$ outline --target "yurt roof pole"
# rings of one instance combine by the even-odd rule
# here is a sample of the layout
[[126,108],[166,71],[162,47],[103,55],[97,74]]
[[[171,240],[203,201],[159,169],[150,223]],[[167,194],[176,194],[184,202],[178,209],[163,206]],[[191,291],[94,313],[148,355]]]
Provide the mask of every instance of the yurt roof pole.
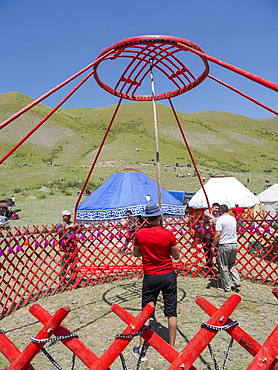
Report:
[[202,181],[198,170],[192,154],[187,141],[186,139],[182,128],[175,110],[172,102],[170,98],[167,100],[169,100],[171,107],[177,122],[182,136],[184,140],[186,146],[192,162],[197,176],[199,180],[200,184],[205,196],[207,203],[209,211],[211,211],[209,200]]
[[115,118],[122,101],[122,98],[120,98],[110,122],[110,123],[103,138],[95,158],[88,175],[82,189],[80,193],[77,201],[75,206],[74,217],[74,222],[76,222],[77,210],[79,204],[82,196],[89,180],[94,168],[99,156],[104,144],[111,127],[113,122]]
[[153,75],[153,60],[149,58],[150,70],[151,78],[152,98],[153,105],[154,123],[155,136],[156,150],[156,162],[157,174],[158,194],[159,205],[160,209],[162,207],[161,192],[161,184],[160,169],[159,150],[158,139],[157,120],[156,110],[155,99],[154,80]]

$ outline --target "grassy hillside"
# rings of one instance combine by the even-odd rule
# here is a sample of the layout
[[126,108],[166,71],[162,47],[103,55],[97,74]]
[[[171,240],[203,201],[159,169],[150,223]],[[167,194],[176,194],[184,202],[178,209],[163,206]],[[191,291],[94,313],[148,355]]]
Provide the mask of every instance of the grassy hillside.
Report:
[[[0,197],[5,197],[16,191],[22,200],[31,195],[42,196],[38,189],[43,185],[54,189],[51,197],[65,194],[55,185],[62,177],[79,185],[69,189],[71,195],[76,194],[83,184],[115,109],[115,105],[102,108],[61,109],[47,121],[14,153],[2,164],[0,176],[1,182]],[[197,165],[206,178],[220,172],[231,173],[246,185],[249,178],[249,187],[252,191],[261,192],[267,178],[272,183],[277,182],[277,116],[270,119],[258,120],[223,112],[204,111],[189,114],[177,113]],[[98,161],[92,176],[93,187],[101,184],[100,177],[107,179],[113,172],[128,168],[133,168],[144,172],[156,180],[156,168],[150,160],[155,158],[155,150],[152,102],[134,102],[121,105]],[[157,112],[162,184],[166,189],[196,191],[200,186],[196,178],[178,178],[176,173],[193,174],[193,169],[185,166],[191,161],[171,109],[163,104],[157,103]],[[39,104],[0,131],[0,152],[1,158],[52,109]],[[8,93],[0,95],[0,123],[4,120],[34,100],[20,93]],[[173,170],[176,162],[184,166]],[[262,169],[271,169],[271,173],[266,175]],[[247,173],[242,171],[251,170]]]
[[[238,171],[249,168],[254,171],[259,171],[264,168],[275,167],[277,143],[277,129],[276,120],[256,120],[229,113],[205,111],[188,114],[179,113],[178,115],[188,141],[197,162],[202,163],[204,157],[207,168],[212,166],[225,171]],[[104,108],[61,109],[56,113],[35,133],[24,144],[8,161],[12,163],[25,160],[29,163],[44,163],[51,160],[60,164],[66,164],[85,165],[91,163],[114,111],[115,106],[109,106]],[[149,157],[153,157],[155,151],[152,106],[152,102],[137,102],[126,104],[122,104],[108,137],[102,156],[102,160],[126,160],[127,156],[134,161],[148,162]],[[185,163],[190,160],[171,110],[158,102],[157,107],[161,160],[164,163],[180,161]],[[40,104],[1,131],[1,155],[33,128],[51,109]],[[9,93],[0,95],[0,120],[3,120],[33,100],[20,93]],[[137,147],[139,152],[134,153]]]

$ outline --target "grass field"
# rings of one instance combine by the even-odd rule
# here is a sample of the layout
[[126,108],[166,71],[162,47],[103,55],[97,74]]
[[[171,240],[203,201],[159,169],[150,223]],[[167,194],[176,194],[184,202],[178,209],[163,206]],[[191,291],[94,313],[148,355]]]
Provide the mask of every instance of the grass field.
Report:
[[[77,192],[81,190],[88,173],[90,169],[79,166],[65,166],[61,165],[57,166],[37,165],[18,167],[11,165],[2,165],[0,174],[1,186],[0,195],[1,199],[10,198],[13,194],[16,198],[16,205],[14,209],[18,208],[22,210],[19,213],[20,220],[10,220],[10,226],[23,226],[55,223],[60,219],[62,210],[67,209],[73,212],[78,198]],[[116,171],[120,171],[125,168],[133,168],[142,171],[155,180],[156,180],[156,168],[151,164],[145,164],[120,161],[112,162],[101,162],[94,171],[87,187],[92,190],[102,184],[101,177],[105,180]],[[177,178],[176,173],[185,174],[189,172],[188,168],[179,169],[175,172],[172,167],[164,167],[161,168],[161,176],[162,186],[168,190],[185,191],[193,192],[199,190],[200,185],[197,177],[183,178]],[[273,183],[277,181],[272,173],[268,175],[232,173],[236,178],[244,184],[247,184],[247,175],[249,179],[248,188],[252,191],[259,193],[263,190],[266,178]],[[209,179],[209,174],[202,170],[201,176]],[[65,182],[60,181],[63,178],[67,178]],[[85,196],[81,199],[84,200]]]
[[[139,315],[141,303],[141,280],[133,279],[117,283],[98,285],[45,298],[37,302],[52,315],[63,305],[68,305],[72,310],[62,323],[72,332],[78,334],[80,340],[88,346],[97,356],[101,356],[114,341],[115,335],[123,332],[127,325],[114,314],[111,309],[112,304],[116,303],[135,316]],[[237,320],[241,328],[262,345],[277,325],[277,299],[272,295],[270,287],[244,281],[240,291],[241,301],[231,316],[232,320]],[[200,295],[218,308],[229,298],[230,293],[221,293],[215,288],[205,289],[209,280],[200,278],[180,278],[178,280],[178,328],[176,342],[176,349],[180,352],[200,329],[201,324],[208,321],[209,317],[195,302],[196,297]],[[27,306],[15,312],[1,321],[1,329],[5,331],[8,338],[22,351],[30,342],[30,337],[36,335],[43,326],[31,315]],[[226,369],[234,369],[245,370],[251,362],[253,357],[235,341],[234,342]],[[59,342],[53,342],[44,346],[62,368],[70,368],[72,353]],[[222,367],[230,339],[229,335],[225,332],[218,332],[211,343],[219,368]],[[148,361],[141,364],[140,369],[145,370],[166,370],[170,365],[160,354],[150,347],[147,351]],[[160,296],[155,313],[155,320],[151,320],[152,329],[168,342],[167,321],[163,314],[163,304]],[[207,347],[194,363],[197,369],[204,369],[213,370],[214,366]],[[123,351],[128,369],[136,369],[136,360],[131,353],[133,346],[139,345],[136,337]],[[40,352],[32,362],[36,369],[50,369],[52,365],[46,357]],[[111,366],[112,370],[122,369],[119,357]],[[77,358],[75,368],[82,370],[88,368]],[[2,354],[0,360],[0,367],[7,368],[8,363]]]

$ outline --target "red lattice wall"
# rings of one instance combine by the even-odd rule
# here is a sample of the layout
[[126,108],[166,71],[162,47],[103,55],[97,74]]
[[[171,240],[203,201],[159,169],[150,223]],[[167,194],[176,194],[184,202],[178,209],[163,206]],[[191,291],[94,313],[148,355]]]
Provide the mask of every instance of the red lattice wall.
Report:
[[[37,226],[0,230],[0,267],[1,271],[0,286],[0,318],[15,310],[48,295],[52,295],[66,290],[125,279],[129,279],[135,276],[142,277],[142,266],[140,258],[132,257],[132,237],[125,226],[126,220],[100,222],[89,225],[81,225],[75,233],[69,237],[69,241],[75,246],[70,253],[65,252],[63,241],[55,226]],[[238,244],[237,267],[242,278],[277,286],[278,257],[277,255],[278,243],[277,218],[268,222],[258,214],[238,221]],[[205,250],[203,234],[205,226],[202,219],[190,218],[165,217],[163,226],[172,230],[180,243],[181,257],[174,265],[179,276],[202,277],[216,277],[218,273],[217,264],[210,266]]]

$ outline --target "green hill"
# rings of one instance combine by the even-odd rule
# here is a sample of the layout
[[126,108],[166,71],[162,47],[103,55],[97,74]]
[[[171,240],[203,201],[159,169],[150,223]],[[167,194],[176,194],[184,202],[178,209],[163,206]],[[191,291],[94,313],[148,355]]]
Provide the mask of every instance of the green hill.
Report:
[[[10,187],[14,184],[15,168],[21,186],[46,183],[63,176],[74,179],[78,178],[83,181],[93,160],[116,107],[108,106],[103,108],[60,109],[47,121],[14,153],[2,164],[2,174],[5,178],[4,185]],[[187,114],[177,113],[198,168],[207,176],[219,172],[227,172],[240,176],[245,170],[250,170],[252,175],[258,177],[261,187],[264,180],[263,168],[272,170],[271,178],[277,178],[277,117],[257,120],[230,113],[210,111],[204,111]],[[98,161],[96,172],[98,176],[106,178],[114,172],[126,168],[136,168],[155,178],[155,169],[150,159],[155,158],[155,147],[152,102],[134,102],[121,105]],[[163,186],[169,189],[184,189],[184,185],[177,183],[176,176],[173,172],[173,165],[177,162],[185,166],[191,161],[171,109],[163,104],[157,103],[160,158],[163,170],[162,172]],[[51,108],[39,104],[0,131],[0,156],[4,155],[50,112]],[[7,93],[0,95],[0,118],[1,122],[34,100],[20,93]],[[190,180],[185,190],[196,190],[197,185]],[[164,167],[168,163],[172,166],[170,171]],[[51,171],[45,166],[52,161]],[[25,167],[30,167],[30,171],[26,171]]]
[[[243,169],[258,171],[264,168],[275,168],[277,141],[277,118],[262,120],[251,119],[246,117],[224,112],[203,111],[189,114],[178,113],[179,118],[191,149],[197,163],[203,163],[203,157],[207,167],[214,167],[222,171],[239,171]],[[52,161],[58,164],[66,164],[85,165],[90,164],[100,143],[114,111],[115,105],[101,108],[60,109],[10,157],[7,161],[11,163],[22,161],[39,164]],[[155,150],[152,106],[152,102],[135,102],[127,104],[122,104],[110,131],[101,158],[105,161],[130,159],[134,161],[147,162],[149,158],[153,158]],[[159,103],[157,107],[160,153],[162,163],[189,162],[189,157],[181,135],[170,108]],[[0,140],[2,156],[41,120],[51,109],[40,103],[2,130]],[[32,99],[20,93],[9,93],[0,95],[0,120],[2,121],[32,101]],[[139,151],[135,152],[136,147]]]

